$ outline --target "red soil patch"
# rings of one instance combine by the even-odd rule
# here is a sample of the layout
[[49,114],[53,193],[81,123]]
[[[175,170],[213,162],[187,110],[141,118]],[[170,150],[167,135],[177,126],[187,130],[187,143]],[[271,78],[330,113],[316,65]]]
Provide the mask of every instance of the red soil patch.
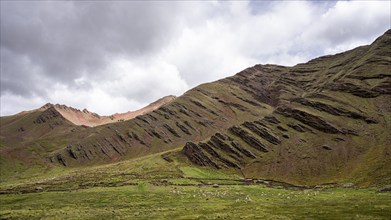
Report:
[[145,107],[135,111],[130,111],[123,113],[118,113],[108,116],[99,116],[98,114],[91,112],[86,109],[82,110],[77,109],[63,105],[56,104],[54,105],[49,103],[45,105],[38,109],[39,111],[43,111],[51,107],[53,107],[65,118],[71,122],[76,125],[83,125],[87,126],[92,127],[115,122],[129,120],[141,115],[145,114],[157,109],[163,105],[168,104],[176,98],[175,96],[166,96],[152,103]]

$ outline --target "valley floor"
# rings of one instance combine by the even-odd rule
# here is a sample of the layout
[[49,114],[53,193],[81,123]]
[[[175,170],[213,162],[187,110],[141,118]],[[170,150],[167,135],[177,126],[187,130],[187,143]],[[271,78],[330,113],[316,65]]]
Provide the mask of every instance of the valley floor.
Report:
[[20,173],[17,179],[10,178],[0,183],[0,219],[390,219],[391,213],[391,192],[381,192],[376,188],[361,189],[350,184],[328,184],[316,186],[296,186],[286,183],[267,180],[255,180],[243,179],[241,175],[233,170],[220,170],[204,167],[193,166],[175,153],[179,150],[175,150],[170,153],[161,153],[108,165],[69,169],[59,167],[46,171]]
[[387,192],[380,193],[376,190],[364,189],[348,189],[340,188],[318,189],[309,189],[305,190],[293,189],[271,188],[259,185],[229,185],[216,188],[212,186],[184,186],[162,185],[158,186],[145,183],[140,183],[136,185],[117,187],[96,187],[71,191],[30,193],[24,194],[6,194],[0,196],[1,205],[0,210],[0,219],[107,219],[111,218],[118,219],[390,219],[391,213],[391,194]]

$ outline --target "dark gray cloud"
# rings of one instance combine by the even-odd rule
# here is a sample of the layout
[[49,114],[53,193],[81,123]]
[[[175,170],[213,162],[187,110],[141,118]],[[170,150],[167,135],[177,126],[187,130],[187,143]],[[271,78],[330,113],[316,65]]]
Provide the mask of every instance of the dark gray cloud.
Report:
[[178,95],[197,84],[228,76],[248,66],[258,63],[276,63],[290,65],[307,60],[320,55],[339,52],[363,44],[367,44],[390,27],[390,2],[355,2],[255,1],[243,2],[121,1],[1,1],[1,43],[0,47],[1,71],[1,114],[11,114],[23,110],[33,108],[48,102],[62,103],[106,114],[138,108],[162,96],[172,94]]
[[[12,78],[24,79],[27,83],[32,80],[30,72],[26,70],[28,64],[39,67],[42,71],[34,72],[42,77],[59,80],[63,83],[72,85],[74,79],[85,74],[91,74],[105,67],[110,56],[121,54],[129,56],[144,56],[152,53],[169,41],[179,22],[176,18],[179,8],[175,2],[164,3],[160,2],[105,2],[101,1],[93,2],[43,2],[39,1],[17,2],[1,2],[1,33],[2,63],[6,66],[2,74],[2,88],[18,94],[26,94],[26,89],[16,85],[12,86],[8,81]],[[22,65],[15,65],[19,57],[28,61]],[[39,89],[26,85],[30,90]]]

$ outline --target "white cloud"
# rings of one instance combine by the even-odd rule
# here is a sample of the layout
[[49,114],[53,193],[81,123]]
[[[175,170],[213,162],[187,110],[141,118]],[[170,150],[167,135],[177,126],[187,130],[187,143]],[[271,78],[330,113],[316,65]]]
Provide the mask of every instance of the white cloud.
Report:
[[18,113],[22,111],[28,110],[35,109],[43,105],[42,103],[45,103],[45,99],[44,99],[40,97],[26,97],[18,95],[17,95],[7,92],[1,94],[0,103],[0,113],[2,116],[6,115],[10,115]]
[[[149,104],[148,100],[156,100],[168,94],[180,95],[189,88],[185,81],[181,77],[175,66],[166,63],[162,61],[155,61],[147,64],[143,61],[140,63],[130,61],[123,58],[117,58],[104,69],[106,78],[102,81],[93,81],[89,82],[86,78],[77,78],[75,83],[78,87],[72,88],[61,83],[57,83],[47,88],[48,98],[48,102],[56,103],[56,100],[61,100],[61,103],[81,109],[86,108],[103,115],[108,115],[116,113],[139,109]],[[43,100],[38,97],[34,97],[35,103]],[[3,101],[8,104],[9,98]],[[17,100],[17,97],[12,97]]]
[[[139,109],[149,104],[151,100],[156,100],[169,94],[180,95],[190,87],[185,82],[181,77],[176,67],[161,60],[157,60],[146,63],[145,60],[132,62],[123,57],[114,59],[105,69],[101,70],[105,72],[105,79],[100,81],[90,81],[84,77],[75,79],[76,87],[72,88],[62,83],[56,83],[51,85],[45,84],[48,97],[44,99],[36,95],[32,97],[27,98],[9,93],[2,94],[1,99],[1,115],[7,115],[29,109],[34,109],[44,105],[41,103],[50,102],[55,103],[59,100],[66,105],[81,109],[87,108],[102,115],[110,115],[116,113]],[[21,108],[15,108],[15,106],[24,106]],[[14,108],[7,108],[9,106]]]
[[367,44],[391,27],[391,10],[391,1],[340,1],[330,8],[324,13],[319,15],[315,23],[309,27],[309,29],[302,33],[302,41],[307,43],[307,47],[316,47],[321,49],[327,53],[332,51],[339,52],[359,46],[363,44]]
[[126,98],[122,96],[112,96],[105,91],[100,88],[96,87],[86,90],[73,91],[64,86],[59,86],[54,92],[49,95],[49,99],[51,101],[60,99],[63,100],[63,104],[81,109],[85,108],[90,109],[94,109],[94,111],[98,112],[102,115],[110,115],[117,112],[125,112],[133,108],[139,108],[146,103],[140,103],[136,101]]
[[[41,23],[34,23],[34,37],[30,38],[26,33],[29,29],[25,19],[18,19],[18,13],[25,15],[29,13],[21,6],[12,16],[2,20],[2,34],[6,33],[3,28],[11,28],[12,35],[2,35],[1,100],[1,115],[9,114],[48,102],[67,104],[79,108],[87,108],[100,114],[109,114],[137,109],[165,95],[180,95],[188,89],[202,83],[215,80],[232,75],[245,68],[260,63],[264,64],[269,63],[288,65],[304,62],[317,56],[336,53],[364,44],[368,44],[391,27],[390,20],[391,1],[346,1],[333,3],[325,2],[291,1],[254,2],[212,2],[177,2],[168,4],[134,3],[81,4],[81,8],[70,5],[57,16],[52,12],[54,3],[45,3],[42,9],[45,15],[53,17],[48,24],[46,19],[41,19]],[[35,21],[39,21],[40,6],[37,2],[32,13]],[[56,40],[46,45],[38,36]],[[69,18],[75,16],[83,20],[80,24]],[[18,80],[25,76],[24,88]],[[21,66],[17,60],[29,60]],[[7,9],[2,2],[2,12]],[[64,34],[69,37],[61,38]]]
[[167,60],[177,66],[183,76],[190,85],[194,86],[202,82],[215,80],[224,77],[229,76],[245,68],[258,63],[276,63],[288,65],[294,64],[306,59],[297,55],[289,55],[288,52],[292,47],[294,37],[301,33],[304,28],[310,23],[311,13],[309,4],[305,2],[293,3],[289,2],[285,3],[283,7],[277,5],[269,12],[263,13],[259,15],[251,13],[249,6],[246,2],[233,2],[224,14],[216,18],[210,19],[203,26],[191,27],[186,27],[176,41],[172,41],[172,44],[165,48],[163,55]]
[[104,82],[100,82],[101,86],[97,82],[92,82],[93,87],[100,87],[111,95],[114,96],[121,94],[130,98],[141,100],[145,100],[147,98],[157,99],[167,94],[180,95],[188,86],[181,76],[176,66],[170,64],[165,61],[155,57],[155,59],[151,60],[130,61],[124,58],[120,58],[112,62],[104,71],[110,74],[111,78]]

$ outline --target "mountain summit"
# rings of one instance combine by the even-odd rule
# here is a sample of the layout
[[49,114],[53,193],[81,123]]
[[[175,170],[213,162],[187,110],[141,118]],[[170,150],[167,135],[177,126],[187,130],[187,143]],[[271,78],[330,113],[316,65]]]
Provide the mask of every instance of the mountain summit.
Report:
[[[112,115],[106,116],[101,116],[98,114],[90,111],[86,109],[80,110],[69,106],[58,104],[54,104],[48,103],[37,109],[32,111],[37,111],[41,112],[48,111],[54,111],[58,112],[61,116],[70,122],[76,125],[82,125],[90,127],[93,127],[105,124],[117,122],[122,121],[129,120],[136,117],[150,112],[160,107],[173,101],[176,97],[171,95],[159,99],[156,101],[138,110],[134,111],[130,111],[123,113],[116,113]],[[31,112],[31,111],[27,111],[20,114]]]
[[121,121],[129,120],[136,117],[150,112],[172,101],[177,97],[173,96],[166,96],[138,110],[134,111],[130,111],[123,113],[118,113],[108,116],[101,116],[96,113],[91,112],[86,109],[81,110],[77,109],[63,105],[55,104],[57,105],[50,104],[50,103],[43,106],[39,109],[47,109],[48,107],[52,107],[62,115],[66,119],[76,125],[83,125],[91,127]]

